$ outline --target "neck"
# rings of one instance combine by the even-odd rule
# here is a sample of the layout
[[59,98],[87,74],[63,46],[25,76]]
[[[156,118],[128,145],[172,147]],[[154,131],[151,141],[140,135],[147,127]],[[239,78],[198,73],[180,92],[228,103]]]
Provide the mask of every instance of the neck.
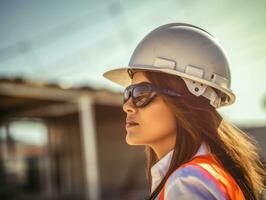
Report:
[[163,141],[161,139],[159,142],[151,144],[152,145],[149,145],[153,150],[156,154],[159,161],[162,158],[173,149],[174,149],[175,145],[176,137],[175,133],[172,137],[165,138],[167,139]]

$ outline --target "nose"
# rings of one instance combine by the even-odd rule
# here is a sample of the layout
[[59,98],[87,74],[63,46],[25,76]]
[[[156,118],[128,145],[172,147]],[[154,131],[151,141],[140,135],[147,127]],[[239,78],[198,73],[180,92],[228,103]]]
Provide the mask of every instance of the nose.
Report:
[[132,101],[132,97],[130,97],[123,105],[123,111],[127,113],[132,113],[136,112],[136,110],[135,106],[134,106]]

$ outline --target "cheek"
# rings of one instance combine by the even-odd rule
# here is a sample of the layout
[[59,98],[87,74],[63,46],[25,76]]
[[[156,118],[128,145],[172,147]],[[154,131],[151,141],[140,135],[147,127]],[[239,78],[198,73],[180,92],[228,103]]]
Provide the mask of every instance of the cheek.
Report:
[[175,119],[173,115],[167,107],[160,105],[158,106],[154,106],[153,109],[149,110],[149,113],[148,110],[145,114],[143,122],[144,122],[144,126],[147,130],[147,134],[154,134],[160,136],[160,135],[163,136],[163,135],[173,131],[175,127]]
[[161,101],[157,101],[152,104],[144,109],[140,110],[139,111],[138,113],[140,122],[140,126],[137,126],[128,130],[126,139],[128,144],[147,144],[152,143],[165,138],[171,136],[176,133],[176,120],[173,113],[171,111],[163,102],[162,99]]
[[154,142],[158,140],[160,140],[173,134],[176,134],[176,120],[173,113],[171,111],[166,105],[162,103],[159,103],[147,108],[141,113],[141,123],[142,121],[141,127],[140,125],[143,141],[144,139],[147,143],[150,142]]

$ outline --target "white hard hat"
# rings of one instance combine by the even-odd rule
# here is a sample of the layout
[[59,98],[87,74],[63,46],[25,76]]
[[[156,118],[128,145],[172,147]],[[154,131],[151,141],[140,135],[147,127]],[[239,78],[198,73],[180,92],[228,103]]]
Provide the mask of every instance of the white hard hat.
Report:
[[228,60],[222,47],[218,41],[208,32],[198,27],[189,24],[181,23],[171,23],[160,26],[144,37],[136,47],[130,60],[128,66],[109,70],[103,73],[104,77],[120,85],[125,87],[131,84],[131,70],[137,69],[161,72],[179,76],[184,80],[189,91],[196,96],[203,96],[210,100],[210,104],[216,108],[232,104],[235,100],[235,96],[230,88],[231,80]]

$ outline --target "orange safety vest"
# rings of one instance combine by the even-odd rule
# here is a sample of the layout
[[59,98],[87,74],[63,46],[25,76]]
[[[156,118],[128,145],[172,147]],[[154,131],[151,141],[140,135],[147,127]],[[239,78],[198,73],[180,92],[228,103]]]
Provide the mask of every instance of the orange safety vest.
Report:
[[[186,163],[185,163],[176,169],[177,170],[188,165],[195,165],[204,171],[212,180],[216,182],[220,189],[225,193],[226,193],[230,200],[245,200],[245,198],[239,186],[231,175],[224,169],[221,166],[215,159],[212,154],[208,154],[206,155],[200,155],[195,157],[190,161]],[[164,198],[165,186],[164,186],[161,191],[159,195],[159,200],[164,200]]]

